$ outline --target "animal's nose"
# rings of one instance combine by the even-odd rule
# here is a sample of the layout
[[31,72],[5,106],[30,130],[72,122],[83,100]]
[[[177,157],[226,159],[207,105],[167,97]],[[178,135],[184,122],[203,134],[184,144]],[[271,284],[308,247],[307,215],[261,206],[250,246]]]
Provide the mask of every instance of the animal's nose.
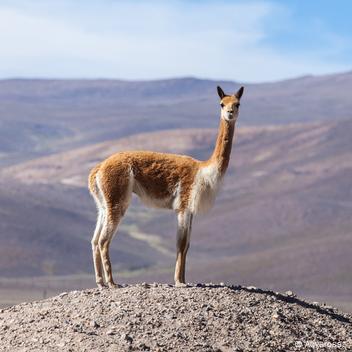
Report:
[[231,114],[235,111],[231,109],[232,110],[227,111]]

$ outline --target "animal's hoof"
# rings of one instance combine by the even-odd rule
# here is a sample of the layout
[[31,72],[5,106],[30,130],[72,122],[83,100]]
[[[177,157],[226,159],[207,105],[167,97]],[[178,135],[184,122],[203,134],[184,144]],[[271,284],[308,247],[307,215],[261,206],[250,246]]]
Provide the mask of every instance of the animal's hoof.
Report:
[[178,288],[187,287],[187,284],[186,283],[176,282],[175,285],[175,287],[180,287]]
[[103,283],[99,283],[101,282],[97,283],[97,286],[99,290],[101,290],[107,288],[107,286]]
[[108,283],[108,287],[111,289],[113,289],[121,287],[120,285],[113,283]]

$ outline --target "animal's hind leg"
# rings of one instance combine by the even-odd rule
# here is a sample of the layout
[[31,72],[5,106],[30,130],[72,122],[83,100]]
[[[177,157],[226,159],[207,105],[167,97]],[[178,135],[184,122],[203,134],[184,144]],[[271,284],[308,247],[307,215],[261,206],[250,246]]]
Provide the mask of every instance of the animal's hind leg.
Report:
[[95,273],[95,277],[97,285],[100,288],[104,287],[103,272],[102,263],[99,245],[99,240],[103,225],[105,216],[106,209],[104,207],[103,200],[100,188],[99,189],[97,179],[96,177],[92,183],[91,192],[97,207],[98,212],[97,216],[96,225],[93,237],[91,241],[93,258]]
[[99,197],[99,201],[102,206],[103,214],[102,228],[99,236],[97,239],[101,262],[105,276],[105,280],[109,287],[114,287],[116,286],[113,279],[109,250],[111,241],[116,231],[118,225],[128,207],[131,197],[134,180],[132,171],[128,165],[121,165],[117,168],[113,170],[113,174],[110,167],[107,171],[103,166],[99,171],[96,178],[97,193]]
[[99,246],[102,263],[105,275],[105,279],[109,287],[117,287],[113,280],[111,263],[110,259],[109,250],[111,241],[116,231],[118,225],[120,221],[121,217],[116,214],[114,214],[109,210],[106,217],[104,220],[103,228],[98,242]]
[[[132,191],[133,179],[128,176],[124,178],[125,182],[120,181],[120,184],[115,186],[113,192],[107,197],[103,195],[106,206],[106,215],[104,219],[103,227],[98,242],[106,281],[109,287],[116,287],[113,278],[109,250],[111,241],[116,231],[117,227],[128,208],[131,197]],[[111,196],[111,194],[115,195]]]
[[92,245],[93,259],[94,263],[95,275],[97,286],[100,288],[104,287],[103,274],[102,262],[101,257],[99,245],[99,238],[102,230],[104,219],[104,213],[103,209],[99,209],[98,212],[96,227],[94,233],[91,243]]

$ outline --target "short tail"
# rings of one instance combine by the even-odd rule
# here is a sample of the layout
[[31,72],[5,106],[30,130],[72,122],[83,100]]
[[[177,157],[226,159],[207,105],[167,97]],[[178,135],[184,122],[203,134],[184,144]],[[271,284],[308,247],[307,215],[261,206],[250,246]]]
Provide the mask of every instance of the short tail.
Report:
[[99,164],[93,168],[90,173],[88,179],[88,187],[91,194],[96,195],[97,195],[98,191],[97,187],[96,178],[98,172],[100,168],[100,164]]

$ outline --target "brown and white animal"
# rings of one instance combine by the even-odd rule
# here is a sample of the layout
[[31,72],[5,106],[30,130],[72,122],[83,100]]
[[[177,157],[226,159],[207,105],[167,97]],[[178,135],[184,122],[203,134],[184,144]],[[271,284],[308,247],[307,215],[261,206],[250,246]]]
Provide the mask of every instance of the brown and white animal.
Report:
[[220,98],[221,112],[220,124],[216,144],[211,157],[205,161],[196,160],[188,156],[161,153],[146,151],[128,151],[115,154],[93,168],[89,176],[89,189],[96,203],[98,211],[96,228],[92,240],[92,245],[96,282],[101,289],[104,285],[103,272],[105,276],[105,281],[109,287],[115,287],[109,255],[109,246],[116,230],[129,205],[132,193],[137,194],[144,203],[151,206],[172,209],[177,213],[178,226],[177,233],[177,247],[176,262],[174,278],[176,286],[181,286],[185,284],[185,269],[186,255],[189,247],[192,222],[193,216],[199,212],[206,210],[212,205],[229,163],[235,126],[239,111],[240,101],[244,88],[242,87],[233,95],[226,95],[221,88],[216,87]]

